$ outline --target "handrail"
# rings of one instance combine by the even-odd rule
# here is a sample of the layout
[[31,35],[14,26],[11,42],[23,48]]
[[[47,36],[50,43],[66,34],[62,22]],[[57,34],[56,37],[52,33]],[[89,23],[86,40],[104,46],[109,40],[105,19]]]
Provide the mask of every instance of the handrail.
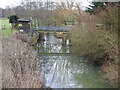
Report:
[[34,28],[34,31],[63,31],[64,32],[72,29],[72,27],[67,27],[55,26],[42,26]]

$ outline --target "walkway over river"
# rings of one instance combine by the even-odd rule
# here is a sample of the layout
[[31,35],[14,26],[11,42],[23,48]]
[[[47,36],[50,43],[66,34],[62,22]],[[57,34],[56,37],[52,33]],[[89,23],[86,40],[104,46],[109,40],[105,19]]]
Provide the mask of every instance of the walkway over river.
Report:
[[38,31],[51,32],[68,32],[68,31],[73,29],[73,27],[69,27],[61,26],[40,26],[35,28],[34,27],[34,31]]

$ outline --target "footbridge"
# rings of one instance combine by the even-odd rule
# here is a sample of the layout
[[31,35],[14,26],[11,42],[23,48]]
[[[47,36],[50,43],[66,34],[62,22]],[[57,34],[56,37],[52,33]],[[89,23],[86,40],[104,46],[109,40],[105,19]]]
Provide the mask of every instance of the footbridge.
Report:
[[68,31],[73,29],[73,27],[70,27],[60,26],[39,26],[41,27],[36,27],[35,26],[34,31],[41,32],[70,32]]

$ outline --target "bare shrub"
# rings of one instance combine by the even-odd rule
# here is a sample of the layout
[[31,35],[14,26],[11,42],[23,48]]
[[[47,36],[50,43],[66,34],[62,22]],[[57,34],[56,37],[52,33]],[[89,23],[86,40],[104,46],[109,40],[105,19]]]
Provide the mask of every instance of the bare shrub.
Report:
[[[118,54],[119,56],[118,49],[118,29],[117,31],[118,25],[118,9],[117,4],[116,4],[112,6],[110,5],[105,8],[106,9],[102,11],[96,15],[88,15],[87,13],[83,12],[81,14],[81,23],[77,25],[79,26],[78,29],[71,31],[71,41],[72,45],[76,48],[73,48],[72,52],[82,56],[85,55],[91,56],[93,62],[95,61],[99,62],[103,65],[102,67],[102,71],[104,72],[102,77],[104,77],[107,81],[108,82],[112,85],[116,87],[118,86],[117,79],[118,81],[118,74],[117,76],[118,68],[117,70],[118,64]],[[98,27],[96,27],[96,24],[102,24],[102,26]]]
[[108,31],[112,33],[118,33],[118,3],[114,3],[114,5],[111,4],[106,7],[103,11],[100,11],[102,12],[96,15],[98,17],[99,21],[99,23],[102,23],[104,25],[102,27],[103,29]]
[[71,31],[71,42],[76,48],[73,49],[73,52],[78,54],[81,55],[88,55],[94,58],[92,59],[95,60],[100,60],[97,58],[102,58],[104,61],[104,57],[105,55],[113,46],[109,44],[109,42],[113,42],[114,40],[114,43],[117,42],[117,38],[116,40],[113,36],[109,36],[109,33],[107,31],[99,30],[100,29],[95,26],[95,25],[97,21],[97,17],[95,16],[88,15],[87,13],[83,13],[82,16],[82,21],[80,26],[79,24],[79,29]]
[[106,83],[107,82],[115,87],[118,87],[118,65],[112,63],[107,61],[108,62],[104,62],[104,63],[101,68],[101,69],[103,73],[103,74],[102,78],[106,79]]
[[2,66],[3,72],[2,74],[3,78],[3,88],[41,88],[43,85],[42,79],[39,66],[39,62],[37,58],[36,60],[36,54],[29,45],[16,38],[16,35],[15,35],[11,34],[13,35],[7,37],[3,37],[3,41],[2,39],[3,45],[3,49],[2,64],[3,68]]

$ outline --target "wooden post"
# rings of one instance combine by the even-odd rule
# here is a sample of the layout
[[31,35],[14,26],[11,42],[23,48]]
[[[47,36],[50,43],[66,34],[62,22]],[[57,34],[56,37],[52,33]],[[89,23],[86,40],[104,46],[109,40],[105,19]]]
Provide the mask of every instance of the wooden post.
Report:
[[62,38],[62,44],[65,45],[67,44],[67,37],[65,33],[63,33]]
[[64,53],[67,53],[67,42],[66,44],[67,40],[65,37],[65,43],[64,47],[65,51]]
[[62,44],[65,45],[66,44],[65,35],[63,32],[62,37]]
[[67,43],[66,34],[63,33],[62,38],[63,51],[63,53],[66,53],[66,46],[67,45],[66,41]]
[[71,44],[70,46],[71,40],[69,38],[69,53],[71,53]]

